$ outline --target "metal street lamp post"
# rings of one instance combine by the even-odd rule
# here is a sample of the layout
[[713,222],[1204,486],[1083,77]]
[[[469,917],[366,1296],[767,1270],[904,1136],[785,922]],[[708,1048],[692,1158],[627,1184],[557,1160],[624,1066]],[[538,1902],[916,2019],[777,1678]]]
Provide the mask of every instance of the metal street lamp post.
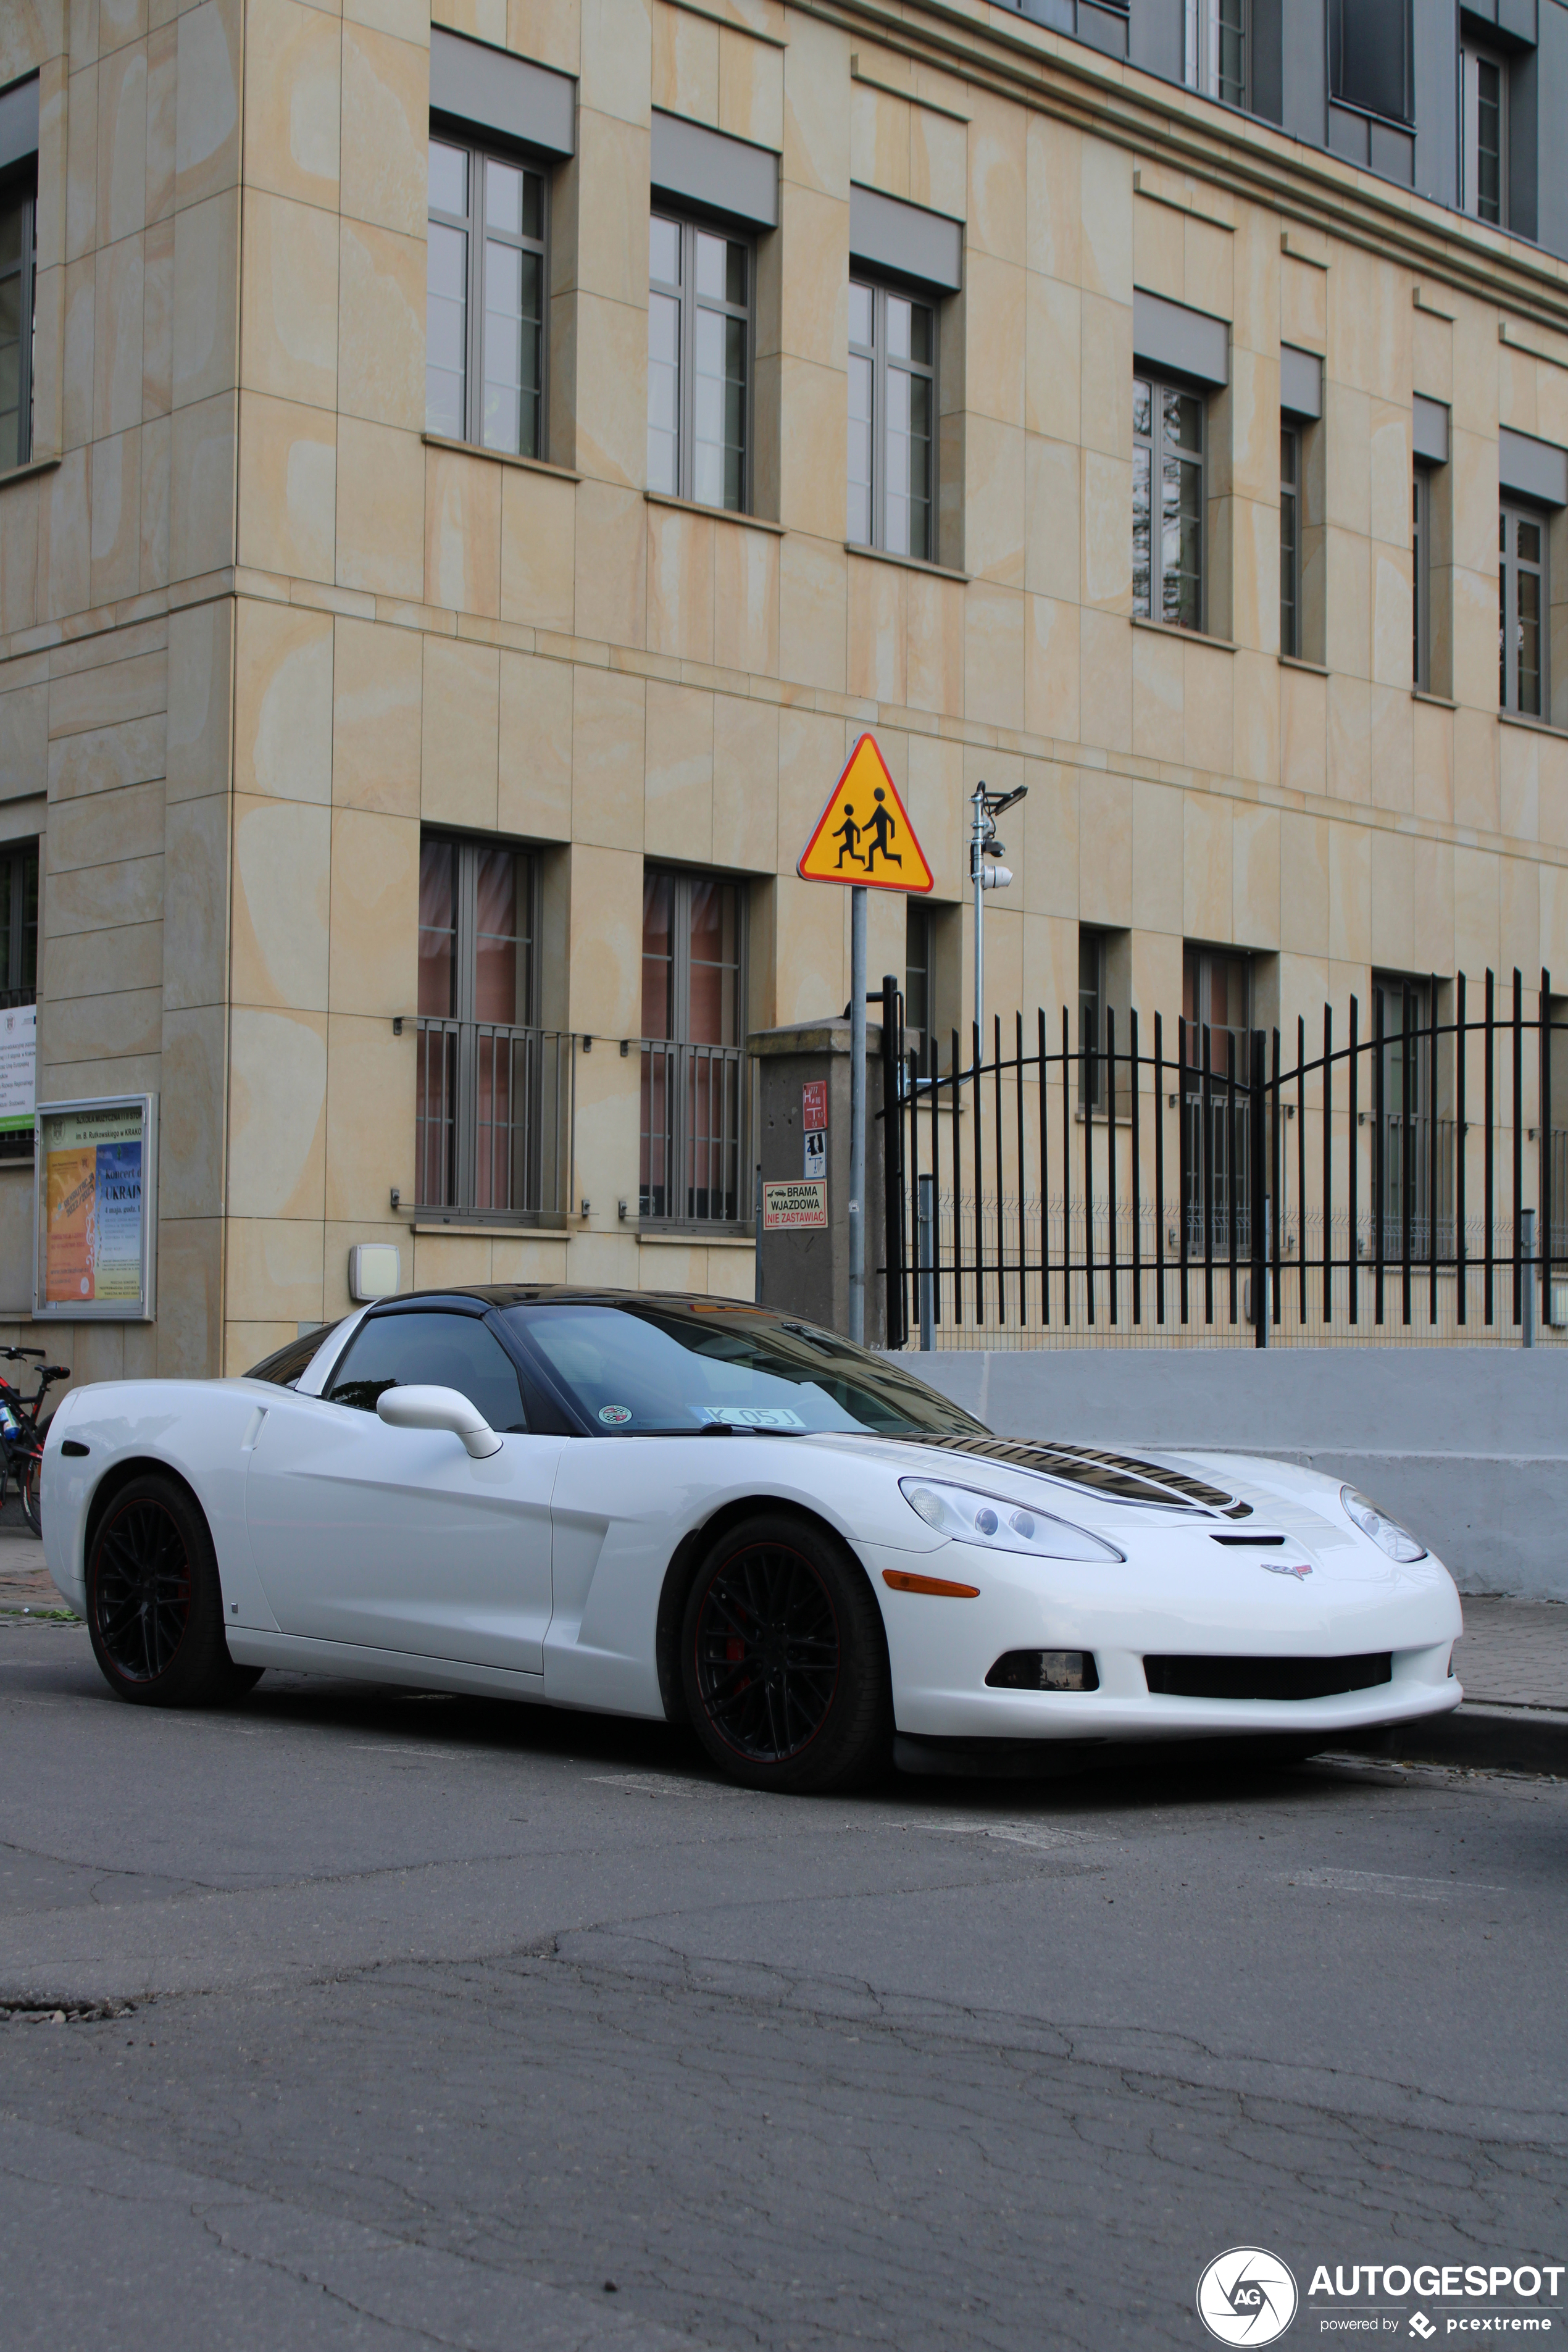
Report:
[[1027,786],[1020,786],[1006,793],[991,793],[982,779],[972,796],[971,875],[974,902],[974,1024],[983,1046],[984,1017],[984,891],[1009,886],[1013,878],[1012,871],[1001,862],[1005,846],[996,836],[995,817],[1026,797]]

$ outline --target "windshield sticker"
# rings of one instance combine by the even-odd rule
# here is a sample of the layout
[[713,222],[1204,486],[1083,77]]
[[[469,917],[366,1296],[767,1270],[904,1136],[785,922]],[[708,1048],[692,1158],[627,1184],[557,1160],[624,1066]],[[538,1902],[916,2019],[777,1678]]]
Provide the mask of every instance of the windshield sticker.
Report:
[[739,1428],[804,1430],[807,1424],[798,1412],[784,1407],[757,1408],[718,1406],[698,1406],[696,1410],[701,1422],[706,1424],[720,1423]]
[[611,1426],[619,1426],[630,1422],[634,1418],[632,1409],[623,1404],[606,1404],[599,1409],[597,1417],[602,1423]]

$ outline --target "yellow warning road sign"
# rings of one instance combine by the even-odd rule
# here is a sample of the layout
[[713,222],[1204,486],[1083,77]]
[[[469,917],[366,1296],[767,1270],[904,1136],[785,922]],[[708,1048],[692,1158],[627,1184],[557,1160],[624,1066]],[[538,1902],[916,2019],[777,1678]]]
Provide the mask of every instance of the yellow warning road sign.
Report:
[[799,860],[797,869],[802,877],[912,893],[930,893],[934,880],[900,795],[872,735],[862,734]]

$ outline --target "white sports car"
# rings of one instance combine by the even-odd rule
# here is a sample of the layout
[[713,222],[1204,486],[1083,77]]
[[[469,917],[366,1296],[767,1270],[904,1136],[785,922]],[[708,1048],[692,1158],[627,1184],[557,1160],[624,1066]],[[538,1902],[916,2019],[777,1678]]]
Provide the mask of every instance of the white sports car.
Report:
[[1454,1582],[1417,1539],[1330,1478],[1259,1459],[1147,1456],[996,1437],[902,1368],[787,1315],[702,1297],[523,1286],[420,1294],[379,1304],[284,1348],[241,1379],[110,1382],[71,1391],[52,1418],[42,1471],[45,1549],[55,1584],[87,1623],[103,1676],[128,1701],[194,1706],[239,1695],[270,1666],[687,1722],[723,1771],[760,1788],[798,1791],[846,1786],[892,1760],[912,1771],[1052,1769],[1150,1740],[1263,1738],[1303,1752],[1458,1705],[1450,1653],[1462,1623]]

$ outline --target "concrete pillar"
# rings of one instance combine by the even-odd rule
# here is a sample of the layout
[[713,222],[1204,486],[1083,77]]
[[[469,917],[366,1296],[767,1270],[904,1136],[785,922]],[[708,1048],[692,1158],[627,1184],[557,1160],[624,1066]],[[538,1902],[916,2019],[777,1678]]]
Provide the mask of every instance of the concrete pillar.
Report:
[[[759,1064],[760,1150],[763,1182],[802,1180],[805,1174],[805,1088],[814,1082],[826,1087],[826,1225],[762,1232],[761,1302],[848,1334],[848,1189],[850,1150],[850,1022],[840,1018],[756,1032],[747,1041]],[[867,1021],[866,1288],[865,1344],[880,1347],[885,1339],[884,1244],[881,1034],[879,1024]]]

